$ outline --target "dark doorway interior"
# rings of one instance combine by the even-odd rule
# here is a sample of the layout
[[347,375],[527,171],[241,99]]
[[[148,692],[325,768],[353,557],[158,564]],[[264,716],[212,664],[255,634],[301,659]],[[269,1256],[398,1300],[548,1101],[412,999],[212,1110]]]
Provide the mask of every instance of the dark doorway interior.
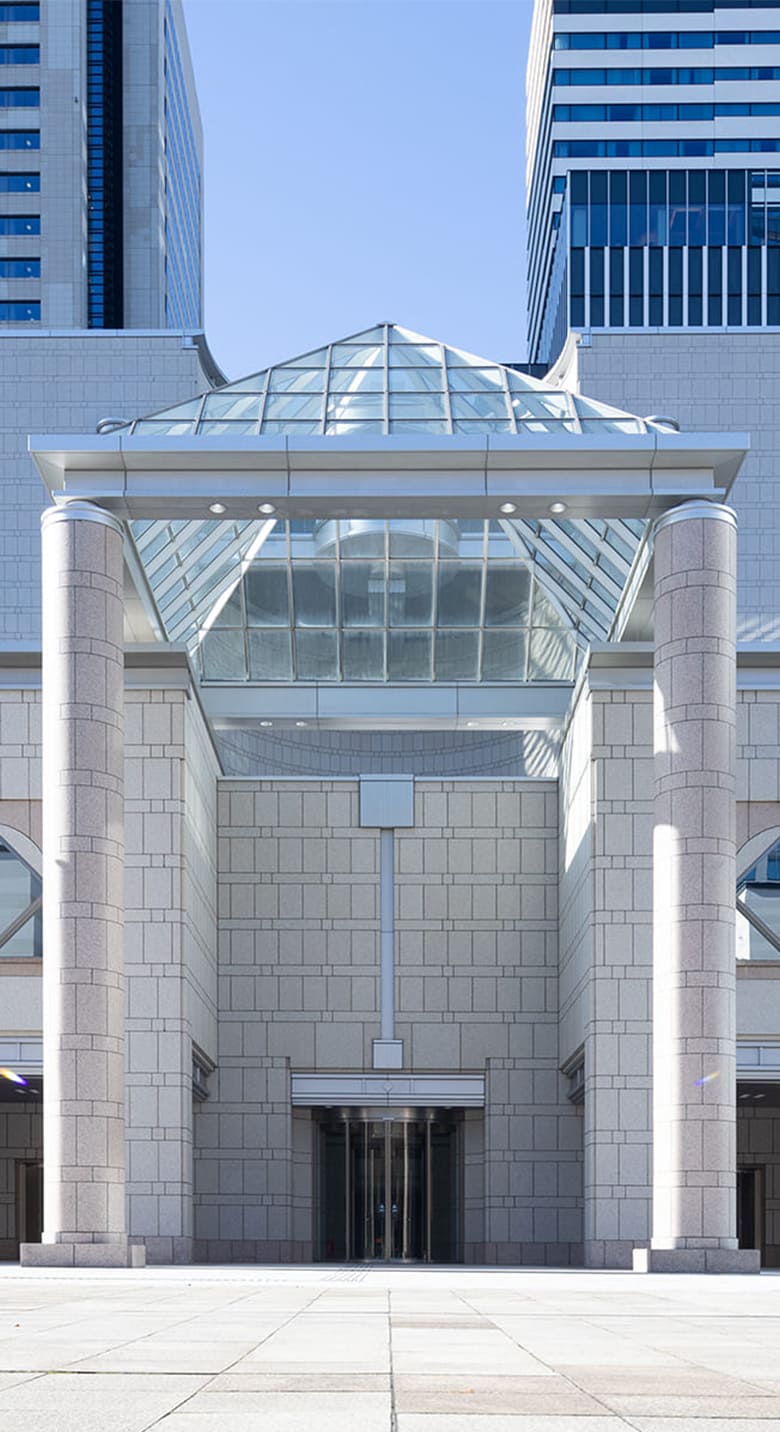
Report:
[[319,1119],[318,1257],[323,1260],[351,1261],[456,1262],[461,1260],[461,1151],[459,1111],[431,1109],[408,1111],[327,1110]]

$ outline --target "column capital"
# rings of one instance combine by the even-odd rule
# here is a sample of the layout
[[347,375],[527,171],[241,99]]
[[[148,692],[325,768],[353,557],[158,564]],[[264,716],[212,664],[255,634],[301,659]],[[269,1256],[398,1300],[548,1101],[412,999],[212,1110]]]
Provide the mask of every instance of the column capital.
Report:
[[660,530],[679,522],[690,520],[716,520],[726,522],[736,530],[738,524],[736,514],[732,508],[724,504],[711,502],[704,500],[692,500],[670,509],[657,518],[654,525],[654,534],[657,535]]
[[124,533],[123,522],[108,511],[88,501],[80,499],[72,499],[57,505],[46,508],[41,515],[41,529],[49,527],[61,522],[81,520],[93,522],[107,527],[122,537]]

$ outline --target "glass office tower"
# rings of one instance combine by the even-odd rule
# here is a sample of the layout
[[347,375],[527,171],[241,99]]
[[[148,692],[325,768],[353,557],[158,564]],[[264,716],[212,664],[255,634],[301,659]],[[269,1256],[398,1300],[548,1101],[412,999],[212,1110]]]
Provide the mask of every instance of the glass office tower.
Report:
[[46,328],[200,328],[202,304],[202,136],[180,0],[80,0],[79,4],[35,2],[0,5],[0,324],[40,324]]
[[721,6],[714,0],[537,0],[528,73],[528,221],[529,343],[531,360],[551,363],[559,353],[569,329],[756,327],[780,324],[780,7],[759,1]]

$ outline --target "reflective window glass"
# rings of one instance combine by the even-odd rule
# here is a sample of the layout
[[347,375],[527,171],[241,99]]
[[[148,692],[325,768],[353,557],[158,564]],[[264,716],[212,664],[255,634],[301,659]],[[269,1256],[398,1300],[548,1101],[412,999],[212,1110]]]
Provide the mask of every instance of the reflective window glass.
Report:
[[777,867],[777,858],[780,851],[780,842],[767,850],[737,882],[737,907],[740,915],[744,909],[758,920],[772,938],[768,940],[742,913],[742,920],[738,922],[737,959],[765,959],[780,960],[780,880]]
[[336,633],[332,631],[299,630],[294,633],[296,671],[297,679],[301,681],[334,681],[339,679],[338,638]]
[[483,635],[482,680],[487,682],[522,681],[526,679],[527,633],[519,630],[486,630]]
[[385,622],[385,568],[383,563],[366,563],[349,561],[341,563],[341,622],[346,627],[370,627],[383,626]]
[[388,680],[393,681],[430,681],[432,677],[432,633],[415,631],[390,631],[388,635]]
[[247,620],[250,625],[267,626],[281,626],[289,624],[288,581],[286,565],[266,563],[261,560],[249,568],[244,580]]
[[529,619],[530,575],[528,568],[517,563],[503,565],[493,564],[488,566],[486,575],[485,626],[526,625]]
[[332,626],[336,621],[336,565],[328,562],[307,563],[300,561],[292,565],[294,624],[299,627]]
[[244,644],[244,634],[242,630],[227,630],[213,629],[205,634],[200,649],[203,676],[205,680],[214,680],[243,681],[247,677]]
[[2,938],[25,913],[33,903],[40,899],[42,892],[41,878],[4,842],[0,840],[0,958],[40,957],[42,953],[42,924],[40,910],[30,916],[17,931]]
[[213,620],[212,625],[215,628],[237,627],[243,625],[243,609],[241,595],[241,587],[239,586],[231,594]]
[[351,630],[342,633],[342,676],[345,681],[383,681],[385,662],[385,638],[383,632]]
[[479,626],[481,617],[482,564],[463,563],[459,561],[444,561],[439,564],[437,607],[437,626]]
[[455,681],[477,681],[479,673],[479,632],[458,631],[437,631],[435,643],[435,680],[440,682]]
[[388,619],[390,626],[405,627],[430,625],[433,619],[433,564],[426,562],[413,562],[391,561],[389,569],[388,609]]
[[249,666],[249,676],[252,681],[285,682],[292,679],[291,635],[289,630],[250,630],[248,634]]
[[349,521],[343,520],[339,523],[341,557],[383,557],[385,550],[385,522],[380,520],[358,520]]
[[529,680],[571,680],[573,676],[576,647],[570,634],[564,631],[539,628],[534,628],[531,632],[529,659]]

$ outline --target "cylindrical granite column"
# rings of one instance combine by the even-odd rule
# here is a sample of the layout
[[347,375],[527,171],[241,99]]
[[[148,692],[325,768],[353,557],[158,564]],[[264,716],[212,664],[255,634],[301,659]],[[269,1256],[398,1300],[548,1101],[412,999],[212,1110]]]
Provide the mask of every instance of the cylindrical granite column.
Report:
[[655,1271],[747,1271],[758,1265],[757,1252],[738,1250],[736,1235],[735,800],[736,656],[736,517],[729,507],[695,500],[663,514],[655,529],[654,833],[653,1024],[653,1228],[650,1250],[637,1250],[635,1266]]
[[78,1266],[122,1266],[129,1262],[125,1220],[124,1033],[123,928],[124,924],[123,693],[124,678],[122,525],[113,516],[88,502],[74,501],[44,512],[42,522],[43,618],[42,718],[43,734],[43,852],[44,1219],[43,1244],[22,1244],[22,1262]]

